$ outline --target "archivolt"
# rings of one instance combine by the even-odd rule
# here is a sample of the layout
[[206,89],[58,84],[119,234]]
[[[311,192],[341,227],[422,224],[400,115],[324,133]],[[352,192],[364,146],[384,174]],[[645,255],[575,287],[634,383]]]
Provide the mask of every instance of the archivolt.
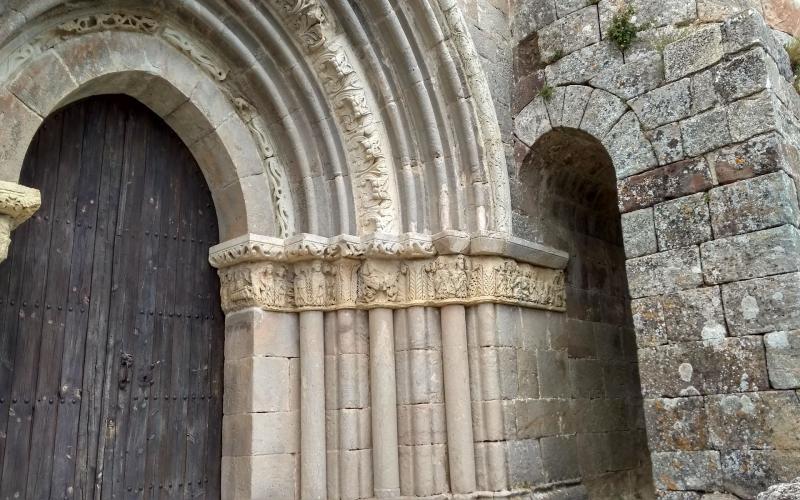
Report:
[[459,11],[452,0],[399,1],[395,0],[275,0],[99,1],[12,0],[0,19],[0,113],[6,130],[0,133],[0,179],[16,181],[27,144],[44,116],[71,100],[91,94],[121,92],[137,97],[166,119],[195,153],[214,194],[224,239],[248,232],[283,237],[303,231],[327,236],[342,233],[436,232],[444,229],[509,231],[508,185],[499,132],[487,86]]

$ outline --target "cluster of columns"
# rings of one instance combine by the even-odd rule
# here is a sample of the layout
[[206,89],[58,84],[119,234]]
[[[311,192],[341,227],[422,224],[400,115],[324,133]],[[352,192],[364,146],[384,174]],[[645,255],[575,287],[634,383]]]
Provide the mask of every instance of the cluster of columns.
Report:
[[[369,336],[369,379],[371,422],[373,489],[376,498],[393,498],[401,495],[398,432],[398,406],[395,355],[394,309],[375,308],[368,311]],[[300,401],[300,498],[305,499],[328,499],[325,390],[325,330],[324,311],[304,311],[299,313]],[[462,304],[442,306],[440,314],[441,323],[442,361],[450,484],[452,493],[468,493],[476,490],[475,466],[466,328],[466,311]],[[337,311],[341,314],[349,311]]]

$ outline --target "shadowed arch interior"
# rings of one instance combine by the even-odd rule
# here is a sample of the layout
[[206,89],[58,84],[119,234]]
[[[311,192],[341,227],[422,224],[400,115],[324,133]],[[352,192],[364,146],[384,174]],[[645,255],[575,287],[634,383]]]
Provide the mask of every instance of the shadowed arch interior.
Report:
[[46,119],[31,144],[20,181],[42,191],[42,208],[16,232],[8,259],[0,265],[0,422],[1,496],[31,498],[61,497],[106,498],[128,492],[161,490],[190,495],[219,496],[221,444],[223,319],[219,304],[218,278],[207,262],[207,248],[218,240],[216,213],[203,176],[187,148],[161,119],[131,97],[114,95],[89,98],[67,106]]
[[[571,409],[578,424],[576,431],[577,460],[584,483],[592,496],[605,498],[629,489],[629,477],[641,478],[646,489],[650,471],[643,420],[634,331],[631,316],[619,211],[617,207],[616,178],[612,160],[603,145],[588,133],[574,129],[557,128],[545,134],[534,143],[520,170],[520,192],[516,193],[521,217],[530,219],[528,226],[538,232],[525,236],[568,252],[570,256],[566,271],[566,291],[567,309],[564,321],[565,373],[563,396],[571,400]],[[579,415],[592,415],[591,422],[584,423]]]

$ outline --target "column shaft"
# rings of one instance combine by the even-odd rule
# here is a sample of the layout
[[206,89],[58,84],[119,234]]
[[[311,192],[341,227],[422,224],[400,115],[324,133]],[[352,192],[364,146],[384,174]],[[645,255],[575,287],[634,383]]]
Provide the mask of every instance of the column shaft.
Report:
[[399,495],[399,469],[397,423],[397,407],[393,318],[393,310],[385,308],[377,308],[369,311],[370,357],[371,405],[374,488],[376,497],[391,497]]
[[301,471],[301,499],[306,500],[323,500],[327,497],[326,484],[326,440],[324,354],[324,330],[323,311],[305,311],[300,313],[300,370],[301,394],[300,398],[301,428]]
[[442,346],[445,406],[450,471],[451,489],[453,493],[468,493],[476,490],[475,460],[474,451],[467,343],[465,307],[461,305],[448,305],[441,308]]

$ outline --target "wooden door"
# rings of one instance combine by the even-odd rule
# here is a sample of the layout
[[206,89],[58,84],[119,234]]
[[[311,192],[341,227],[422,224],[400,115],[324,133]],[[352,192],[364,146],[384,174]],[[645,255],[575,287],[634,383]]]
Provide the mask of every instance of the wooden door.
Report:
[[217,225],[211,197],[197,164],[181,141],[162,120],[138,102],[125,96],[102,96],[72,104],[47,118],[30,146],[20,182],[42,190],[42,207],[35,216],[14,232],[8,259],[0,268],[0,498],[136,498],[219,497],[221,449],[223,318],[219,303],[218,278],[207,262],[207,249],[217,241]]

